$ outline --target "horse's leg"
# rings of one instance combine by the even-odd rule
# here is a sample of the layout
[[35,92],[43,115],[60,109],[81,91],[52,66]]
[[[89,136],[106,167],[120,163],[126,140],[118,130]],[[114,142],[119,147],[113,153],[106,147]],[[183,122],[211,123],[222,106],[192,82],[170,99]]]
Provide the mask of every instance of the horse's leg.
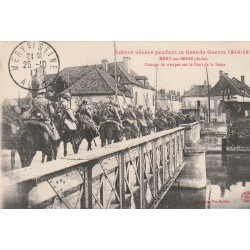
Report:
[[79,150],[82,140],[78,143],[76,144],[75,145],[75,154],[77,154]]
[[13,170],[15,165],[15,154],[16,150],[11,150],[11,170]]
[[45,161],[45,155],[46,157],[45,153],[42,153],[42,159],[41,163],[44,163]]
[[101,147],[104,147],[106,144],[106,139],[105,138],[101,138]]
[[64,157],[68,156],[67,155],[67,142],[65,141],[63,142],[64,148]]
[[36,154],[36,150],[31,150],[28,154],[27,152],[26,162],[25,163],[25,167],[30,166],[34,157]]

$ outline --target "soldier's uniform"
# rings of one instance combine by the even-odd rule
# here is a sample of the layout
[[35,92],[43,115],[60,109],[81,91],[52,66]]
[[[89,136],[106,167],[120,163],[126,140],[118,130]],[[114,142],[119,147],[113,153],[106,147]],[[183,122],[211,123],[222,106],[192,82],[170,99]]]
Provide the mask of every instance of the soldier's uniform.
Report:
[[146,121],[147,119],[148,124],[153,124],[153,114],[150,108],[149,107],[145,110],[144,114]]
[[138,126],[137,123],[137,119],[133,109],[133,106],[130,104],[129,104],[127,109],[125,110],[123,115],[124,119],[127,119],[134,127],[138,132],[140,131]]
[[97,135],[99,134],[98,130],[92,119],[91,111],[89,107],[87,107],[87,101],[85,100],[83,100],[77,112],[79,112],[79,113],[84,115],[85,119],[85,122],[94,130]]
[[71,98],[71,94],[67,92],[66,93],[65,92],[61,98],[61,105],[63,113],[64,124],[72,131],[73,138],[76,143],[78,143],[80,139],[78,136],[77,131],[77,123],[76,125],[77,120],[74,115],[72,108],[71,110],[70,102],[69,102]]
[[102,117],[104,118],[101,120],[105,121],[109,120],[113,120],[117,122],[117,126],[118,130],[123,129],[122,123],[117,107],[117,105],[118,104],[110,102],[112,103],[107,104],[103,111]]
[[22,117],[25,121],[30,120],[29,124],[36,124],[38,123],[36,121],[40,122],[45,125],[45,128],[50,136],[55,141],[60,139],[58,132],[52,120],[52,118],[54,115],[54,109],[51,102],[47,99],[46,100],[45,95],[46,91],[42,89],[43,90],[38,90],[37,95],[30,103],[30,109],[25,112]]
[[2,105],[2,114],[4,119],[3,120],[3,125],[6,126],[10,127],[11,130],[13,134],[16,134],[18,131],[21,124],[22,123],[20,119],[21,111],[20,107],[19,107],[17,102],[14,100],[6,100]]
[[160,109],[157,111],[156,112],[155,116],[159,119],[166,119],[165,115],[162,109]]
[[138,120],[138,122],[139,122],[141,126],[146,127],[147,125],[145,121],[144,115],[144,111],[142,106],[140,105],[138,109],[136,111],[136,116]]

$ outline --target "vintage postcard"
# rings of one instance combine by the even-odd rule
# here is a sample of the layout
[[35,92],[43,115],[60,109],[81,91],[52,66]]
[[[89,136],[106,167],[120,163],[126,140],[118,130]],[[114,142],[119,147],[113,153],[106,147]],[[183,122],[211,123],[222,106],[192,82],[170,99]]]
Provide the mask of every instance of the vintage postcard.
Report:
[[0,43],[1,154],[0,159],[1,169],[0,192],[1,208],[51,209],[55,208],[70,209],[133,209],[250,209],[250,42],[99,42],[12,41]]

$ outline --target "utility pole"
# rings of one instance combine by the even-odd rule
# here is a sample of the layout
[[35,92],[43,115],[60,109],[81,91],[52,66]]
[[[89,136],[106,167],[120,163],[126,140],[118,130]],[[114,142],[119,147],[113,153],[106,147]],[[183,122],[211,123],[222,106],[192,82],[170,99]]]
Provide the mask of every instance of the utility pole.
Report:
[[117,72],[116,57],[116,43],[114,40],[114,62],[115,76],[115,80],[116,84],[115,89],[115,97],[117,102],[118,102],[117,95],[117,83],[118,85],[117,80]]
[[209,79],[207,67],[206,67],[207,81],[208,95],[208,121],[209,123],[211,119],[210,112],[210,88]]
[[156,67],[156,75],[155,80],[156,86],[156,90],[155,103],[155,111],[156,109],[157,102],[158,88],[158,67]]

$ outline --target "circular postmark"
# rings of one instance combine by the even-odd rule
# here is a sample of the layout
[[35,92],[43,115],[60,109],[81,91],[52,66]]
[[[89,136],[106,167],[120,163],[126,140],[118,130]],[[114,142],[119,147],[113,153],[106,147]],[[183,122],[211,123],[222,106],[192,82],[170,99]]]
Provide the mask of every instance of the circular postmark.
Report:
[[241,200],[245,203],[250,203],[250,191],[246,191],[242,193],[241,196]]
[[12,52],[10,56],[8,66],[10,75],[15,83],[22,88],[29,90],[36,91],[48,87],[56,78],[59,72],[60,68],[60,61],[58,55],[56,51],[49,43],[45,42],[35,41],[31,42],[25,41],[19,44]]

